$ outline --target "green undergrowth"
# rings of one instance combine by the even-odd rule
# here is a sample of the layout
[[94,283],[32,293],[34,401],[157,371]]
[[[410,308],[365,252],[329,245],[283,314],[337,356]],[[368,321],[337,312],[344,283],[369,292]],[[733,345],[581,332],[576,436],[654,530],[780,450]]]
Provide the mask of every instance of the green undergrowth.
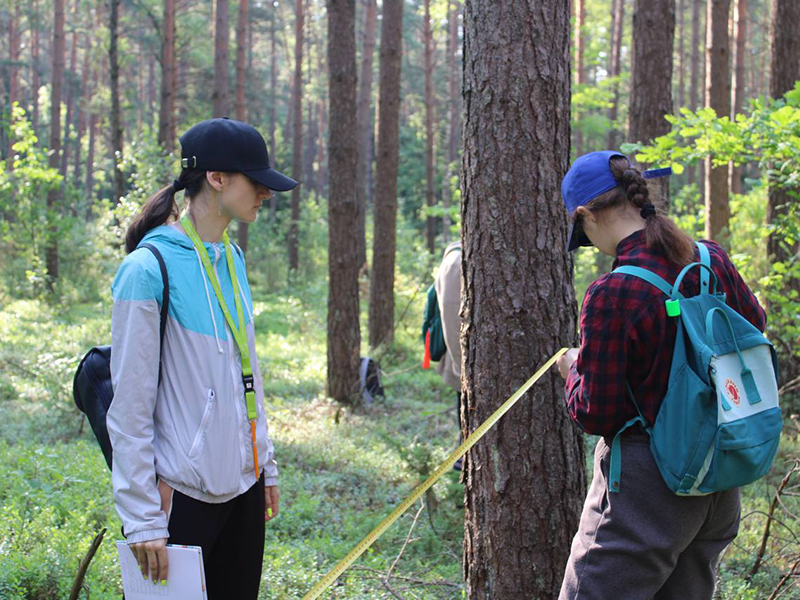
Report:
[[[386,397],[356,410],[340,406],[325,397],[325,288],[319,284],[255,298],[258,358],[264,377],[269,423],[280,471],[281,511],[267,527],[261,599],[299,599],[410,493],[457,446],[456,396],[433,371],[421,371],[418,331],[424,289],[402,276],[398,292],[396,340],[391,346],[373,351],[383,367]],[[110,475],[88,427],[71,402],[72,373],[86,348],[109,340],[109,306],[103,303],[53,307],[39,301],[17,300],[0,308],[0,598],[66,598],[80,561],[96,533],[106,527],[106,537],[87,574],[81,598],[119,598],[121,593],[114,541],[120,538],[120,523],[112,504]],[[355,563],[324,597],[345,599],[393,598],[390,588],[404,597],[443,599],[462,598],[461,567],[463,524],[463,490],[456,472],[448,473],[425,498],[425,507],[414,521],[420,505],[414,506]],[[776,487],[800,453],[797,431],[789,422],[779,456],[769,476],[743,490],[742,532],[722,557],[717,598],[752,599],[767,597],[799,556],[800,502],[795,494],[782,497],[759,574],[748,580]],[[787,590],[783,598],[793,597],[796,588]]]

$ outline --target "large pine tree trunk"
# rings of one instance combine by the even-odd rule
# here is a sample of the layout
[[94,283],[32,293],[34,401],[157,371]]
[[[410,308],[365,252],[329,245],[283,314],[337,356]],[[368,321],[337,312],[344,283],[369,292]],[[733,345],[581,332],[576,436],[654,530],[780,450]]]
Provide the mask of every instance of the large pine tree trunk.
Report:
[[[293,132],[292,177],[297,181],[302,180],[302,93],[303,89],[302,74],[303,52],[304,9],[303,0],[296,0],[295,5],[295,66],[292,90]],[[300,185],[291,190],[291,218],[288,237],[289,265],[290,271],[297,271],[299,264],[299,254],[298,243],[300,211]]]
[[377,0],[365,0],[365,20],[359,81],[359,86],[357,104],[357,126],[358,154],[356,184],[355,191],[357,200],[358,216],[356,234],[358,246],[357,260],[360,267],[367,262],[366,249],[366,220],[368,189],[368,174],[372,157],[370,139],[372,132],[371,105],[373,76],[373,64],[377,25]]
[[230,110],[229,56],[229,0],[214,0],[214,44],[215,48],[214,59],[214,78],[212,95],[213,117],[229,116]]
[[[626,0],[612,0],[612,15],[610,65],[610,73],[612,77],[618,77],[621,73],[621,58],[622,40],[624,31],[625,11],[625,4]],[[609,110],[609,119],[612,123],[608,133],[607,145],[609,149],[616,149],[619,139],[616,123],[618,116],[618,111],[620,95],[619,90],[619,83],[613,85],[612,105]]]
[[[472,0],[465,4],[464,134],[462,196],[463,249],[462,376],[463,395],[462,428],[471,433],[560,346],[576,342],[576,305],[572,281],[572,260],[565,250],[568,221],[559,197],[559,185],[568,167],[570,131],[569,15],[567,2],[544,0],[535,6],[508,0]],[[565,407],[563,383],[556,370],[551,370],[470,453],[465,461],[466,495],[464,566],[469,599],[557,598],[586,488],[581,434],[571,422]]]
[[[731,98],[729,80],[729,25],[728,21],[730,0],[708,0],[707,9],[706,83],[705,106],[714,109],[719,117],[730,114]],[[730,215],[727,165],[712,168],[710,156],[705,162],[705,238],[725,242],[721,237],[728,228]]]
[[[248,0],[239,0],[239,10],[236,31],[236,60],[235,64],[236,78],[235,118],[240,121],[246,121],[246,105],[245,100],[246,78],[246,54],[248,23]],[[247,253],[248,239],[248,222],[238,222],[237,241],[243,252]]]
[[399,142],[400,86],[401,74],[403,0],[384,0],[381,24],[381,38],[379,71],[378,134],[376,158],[376,172],[380,175],[376,180],[374,215],[373,256],[372,275],[370,281],[369,319],[369,345],[374,348],[392,339],[394,326],[394,286],[396,239],[397,189]]
[[328,0],[328,51],[330,114],[331,118],[329,142],[331,169],[329,207],[329,288],[327,326],[327,379],[328,395],[341,402],[357,402],[360,356],[359,301],[358,277],[359,265],[357,261],[358,244],[355,235],[340,235],[351,227],[357,217],[357,206],[353,189],[355,185],[357,153],[355,17],[355,0]]
[[[63,73],[65,64],[65,38],[64,31],[65,13],[64,0],[54,0],[54,29],[52,55],[52,86],[50,124],[50,150],[49,167],[56,170],[59,166],[59,157],[61,138],[60,126]],[[48,213],[49,229],[45,253],[46,268],[48,275],[47,283],[50,290],[54,289],[59,276],[58,263],[58,225],[60,209],[59,204],[61,197],[60,190],[53,187],[48,192],[46,204]],[[112,43],[117,43],[114,35]]]
[[168,153],[174,149],[174,140],[172,134],[175,115],[174,79],[176,75],[175,68],[175,36],[176,32],[175,19],[175,0],[164,0],[164,13],[162,39],[161,80],[158,141],[163,150]]
[[[745,68],[747,29],[747,0],[735,0],[734,11],[734,41],[733,74],[732,89],[733,89],[731,118],[735,119],[736,114],[740,113],[743,107],[746,87]],[[742,194],[742,176],[743,170],[741,166],[737,167],[730,163],[730,193]]]
[[[425,104],[425,114],[424,118],[426,141],[425,168],[426,180],[426,207],[431,208],[436,204],[434,184],[434,131],[433,126],[434,114],[433,61],[433,43],[430,10],[430,0],[424,0],[424,19],[423,26],[424,60]],[[426,219],[426,239],[428,251],[434,256],[436,249],[436,225],[437,219],[430,214]]]
[[[800,79],[800,3],[796,0],[772,0],[772,37],[770,95],[774,98],[779,98],[794,87],[795,83]],[[778,216],[786,214],[788,205],[792,202],[797,202],[789,193],[788,189],[779,189],[774,186],[770,188],[767,213],[767,223],[774,223]],[[790,260],[793,253],[797,252],[797,245],[792,248],[782,247],[782,235],[769,235],[767,247],[771,262],[784,262]],[[794,290],[800,287],[795,279],[789,283]]]
[[[636,0],[634,10],[632,30],[633,47],[632,60],[632,73],[630,89],[630,107],[628,121],[628,139],[632,142],[649,142],[653,139],[669,132],[671,127],[664,117],[672,113],[672,80],[675,19],[675,0]],[[667,179],[656,180],[659,193],[666,202],[668,195]]]

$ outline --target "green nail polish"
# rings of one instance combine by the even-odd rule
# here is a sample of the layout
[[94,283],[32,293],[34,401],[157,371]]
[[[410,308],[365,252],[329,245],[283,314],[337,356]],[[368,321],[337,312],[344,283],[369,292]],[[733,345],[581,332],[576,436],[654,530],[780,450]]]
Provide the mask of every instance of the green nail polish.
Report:
[[147,575],[143,574],[143,579],[146,580],[148,579]]
[[271,508],[268,508],[267,511],[268,516],[271,518],[273,513]]
[[154,579],[152,580],[154,585],[157,585],[158,581],[159,580]]
[[166,582],[167,583],[165,579],[163,579],[162,578],[161,583],[162,586],[166,586]]

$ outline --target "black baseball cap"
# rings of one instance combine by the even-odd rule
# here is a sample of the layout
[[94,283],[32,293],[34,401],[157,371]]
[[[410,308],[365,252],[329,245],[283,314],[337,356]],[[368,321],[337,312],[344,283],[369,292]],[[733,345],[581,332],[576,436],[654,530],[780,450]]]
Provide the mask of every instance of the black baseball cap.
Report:
[[227,117],[204,120],[193,126],[180,137],[181,151],[181,164],[183,168],[193,168],[211,171],[238,172],[274,191],[289,191],[298,185],[297,181],[271,168],[268,152],[264,138],[253,126]]

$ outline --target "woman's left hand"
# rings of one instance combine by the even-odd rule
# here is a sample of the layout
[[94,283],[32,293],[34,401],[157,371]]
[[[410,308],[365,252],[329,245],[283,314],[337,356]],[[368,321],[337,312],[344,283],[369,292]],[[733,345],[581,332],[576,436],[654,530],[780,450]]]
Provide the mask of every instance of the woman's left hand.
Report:
[[579,352],[579,348],[571,348],[557,360],[557,364],[562,378],[566,380],[572,365],[577,359]]
[[279,508],[279,494],[277,486],[265,486],[265,522],[268,522],[277,516]]

